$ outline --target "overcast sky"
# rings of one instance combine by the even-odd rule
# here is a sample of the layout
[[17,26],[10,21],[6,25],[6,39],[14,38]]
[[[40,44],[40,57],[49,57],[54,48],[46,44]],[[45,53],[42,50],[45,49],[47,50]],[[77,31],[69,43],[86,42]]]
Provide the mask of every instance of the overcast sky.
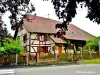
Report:
[[[77,14],[75,18],[73,19],[71,23],[80,28],[96,36],[100,36],[100,25],[98,25],[95,23],[94,23],[88,19],[86,18],[85,18],[87,13],[87,9],[85,8],[80,9],[82,8],[78,8],[77,10]],[[36,0],[31,0],[31,2],[35,5],[36,9],[36,11],[35,11],[38,16],[40,16],[48,18],[48,17],[51,19],[58,20],[58,19],[55,14],[55,11],[54,11],[52,3],[50,1]],[[13,32],[11,30],[9,25],[10,25],[9,20],[10,19],[6,16],[10,14],[7,12],[4,17],[3,19],[8,26],[7,25],[9,32],[13,34]],[[48,15],[49,13],[49,16]]]

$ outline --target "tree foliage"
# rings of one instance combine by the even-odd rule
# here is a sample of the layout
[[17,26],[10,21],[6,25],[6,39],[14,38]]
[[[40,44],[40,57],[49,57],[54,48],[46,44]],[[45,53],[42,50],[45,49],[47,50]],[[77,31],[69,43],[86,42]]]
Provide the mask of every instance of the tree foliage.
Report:
[[24,48],[21,44],[23,43],[19,40],[18,39],[14,40],[10,38],[5,38],[3,45],[3,46],[0,47],[0,55],[6,55],[19,54],[23,54],[24,52]]
[[86,45],[89,49],[89,47],[92,49],[98,47],[98,42],[100,39],[100,37],[95,37],[90,40],[86,41]]
[[[63,19],[63,23],[59,24],[56,25],[56,28],[61,28],[60,33],[59,31],[59,35],[61,32],[61,34],[65,34],[66,29],[67,31],[67,26],[69,23],[70,22],[72,21],[72,17],[73,19],[77,13],[76,10],[76,9],[78,6],[76,5],[80,4],[81,9],[83,6],[87,7],[88,11],[88,13],[86,17],[90,19],[90,20],[99,24],[100,22],[100,12],[99,14],[100,10],[100,0],[52,0],[52,4],[53,3],[56,14],[59,18],[59,19]],[[67,22],[67,25],[66,24]]]
[[[32,4],[31,2],[30,4],[30,0],[0,0],[0,15],[1,13],[0,18],[0,26],[2,27],[3,24],[2,19],[2,14],[3,14],[7,11],[9,11],[11,14],[9,18],[10,18],[11,28],[11,29],[15,30],[15,34],[14,38],[16,38],[19,26],[21,25],[23,21],[23,17],[26,17],[24,15],[28,13],[33,13],[31,12],[35,10],[35,9],[33,5]],[[20,16],[22,17],[18,17],[18,15]],[[23,13],[25,14],[22,14]]]
[[[63,19],[63,23],[57,24],[56,23],[56,28],[60,28],[60,31],[59,29],[58,34],[65,34],[65,32],[67,29],[68,31],[67,26],[72,20],[72,18],[74,18],[76,14],[77,14],[76,9],[78,6],[76,5],[80,4],[80,7],[84,7],[83,6],[87,7],[88,11],[88,13],[86,17],[90,19],[91,21],[96,22],[99,24],[100,22],[100,1],[98,0],[51,0],[51,1],[54,6],[54,7],[56,14],[59,18],[59,19]],[[11,16],[8,18],[10,18],[11,28],[14,30],[16,30],[14,38],[16,38],[17,33],[18,31],[19,25],[23,23],[23,17],[26,17],[20,13],[22,12],[29,13],[30,13],[36,9],[34,7],[30,2],[30,0],[0,0],[0,13],[2,14],[6,12],[6,11],[10,11],[11,12]],[[0,27],[1,27],[3,22],[2,21],[2,16],[0,16]],[[18,18],[19,13],[22,17],[20,18]],[[45,1],[49,1],[47,0],[42,0]],[[29,6],[30,3],[31,8]]]

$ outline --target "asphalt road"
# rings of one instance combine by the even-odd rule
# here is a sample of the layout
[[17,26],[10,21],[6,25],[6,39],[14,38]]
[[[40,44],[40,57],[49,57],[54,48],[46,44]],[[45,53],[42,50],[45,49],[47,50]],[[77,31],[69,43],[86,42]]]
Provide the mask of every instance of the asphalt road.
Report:
[[[78,65],[64,66],[56,66],[42,67],[37,67],[33,68],[35,67],[31,68],[21,68],[13,69],[9,70],[9,74],[4,73],[4,74],[0,74],[1,75],[100,75],[100,64],[95,64],[93,65]],[[0,72],[0,73],[3,73],[1,72]],[[1,71],[3,70],[0,70]],[[13,71],[15,72],[12,72]]]

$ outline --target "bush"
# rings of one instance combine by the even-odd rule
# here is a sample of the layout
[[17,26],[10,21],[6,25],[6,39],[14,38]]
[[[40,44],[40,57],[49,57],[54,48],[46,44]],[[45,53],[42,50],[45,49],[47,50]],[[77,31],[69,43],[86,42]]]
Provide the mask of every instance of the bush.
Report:
[[21,41],[17,39],[15,40],[8,38],[7,37],[4,41],[4,46],[3,46],[7,54],[7,55],[18,54],[23,54],[24,52],[24,47],[22,46],[21,45],[22,42]]
[[47,58],[53,58],[54,56],[52,53],[48,53]]
[[67,61],[68,59],[68,57],[66,53],[62,53],[59,57],[59,60]]

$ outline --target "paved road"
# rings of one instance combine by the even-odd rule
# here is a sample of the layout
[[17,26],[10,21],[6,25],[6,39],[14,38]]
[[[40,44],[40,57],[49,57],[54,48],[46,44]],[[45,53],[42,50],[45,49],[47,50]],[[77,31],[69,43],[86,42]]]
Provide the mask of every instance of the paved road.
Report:
[[[44,67],[30,68],[20,68],[14,69],[15,74],[8,74],[11,75],[100,75],[100,65],[99,65],[93,64],[95,65],[78,65],[64,66],[58,66]],[[3,75],[2,73],[1,75]]]

